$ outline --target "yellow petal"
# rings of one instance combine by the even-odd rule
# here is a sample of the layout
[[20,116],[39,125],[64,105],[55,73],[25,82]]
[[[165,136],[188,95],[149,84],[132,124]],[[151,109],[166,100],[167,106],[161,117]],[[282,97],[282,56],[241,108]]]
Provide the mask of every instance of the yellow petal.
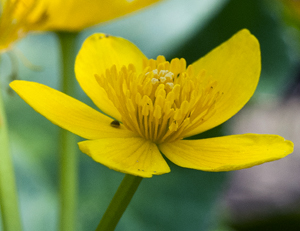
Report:
[[122,172],[128,174],[144,177],[152,177],[152,175],[159,175],[170,172],[170,169],[166,162],[160,153],[156,145],[152,142],[139,137],[135,137],[131,138],[117,138],[101,139],[85,141],[79,143],[79,147],[82,152],[92,157],[95,161],[100,163],[114,170]]
[[65,94],[44,85],[37,83],[17,80],[12,82],[10,85],[19,95],[27,103],[36,111],[44,116],[53,123],[75,134],[87,139],[93,139],[113,137],[130,137],[135,136],[135,134],[125,129],[121,124],[119,128],[112,127],[110,124],[113,120],[83,103]]
[[257,39],[247,30],[245,29],[240,31],[227,41],[216,48],[193,64],[195,68],[195,73],[197,73],[204,69],[206,71],[203,80],[204,85],[217,81],[216,90],[220,92],[221,96],[217,101],[214,109],[217,111],[199,127],[187,134],[187,137],[193,135],[206,131],[226,121],[234,115],[246,104],[253,94],[257,86],[259,79],[261,68],[260,48]]
[[96,80],[95,75],[96,74],[100,77],[107,69],[112,67],[115,64],[119,69],[124,65],[126,66],[131,63],[134,64],[138,72],[142,71],[143,64],[143,60],[146,59],[145,55],[132,43],[122,38],[118,37],[108,36],[99,33],[91,36],[86,39],[81,48],[75,62],[75,71],[76,77],[81,87],[85,92],[102,111],[107,114],[120,121],[122,117],[113,104],[108,98],[106,93],[103,88],[101,88]]
[[178,165],[183,167],[207,171],[212,171],[216,172],[221,171],[228,171],[242,169],[250,167],[270,161],[280,159],[293,152],[293,143],[277,135],[268,135],[247,134],[243,135],[236,135],[213,138],[197,140],[182,140],[171,143],[160,144],[159,148],[169,160]]
[[119,17],[137,10],[145,7],[159,1],[160,0],[135,0],[131,1],[127,0],[112,0],[108,1],[102,0],[75,0],[51,0],[47,1],[48,7],[47,11],[48,19],[47,24],[41,29],[46,30],[56,30],[75,31],[79,31],[85,28]]

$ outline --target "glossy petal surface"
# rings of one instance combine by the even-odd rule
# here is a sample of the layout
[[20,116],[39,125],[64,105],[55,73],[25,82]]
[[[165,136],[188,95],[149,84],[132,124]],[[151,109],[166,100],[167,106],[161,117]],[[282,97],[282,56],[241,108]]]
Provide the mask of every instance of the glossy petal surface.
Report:
[[244,135],[236,135],[198,140],[182,140],[171,143],[160,144],[159,148],[169,160],[178,165],[183,167],[207,171],[212,171],[216,172],[221,171],[228,171],[242,169],[254,166],[262,163],[279,159],[284,157],[292,152],[293,152],[293,143],[277,135],[268,135],[246,134]]
[[86,39],[76,59],[75,66],[75,71],[76,77],[81,87],[85,92],[102,111],[107,114],[120,121],[122,117],[113,104],[108,98],[106,93],[103,88],[101,88],[96,80],[95,75],[96,74],[101,77],[101,75],[105,73],[106,69],[110,69],[114,65],[116,65],[117,69],[121,68],[123,65],[128,66],[128,64],[133,64],[136,68],[138,72],[142,71],[143,64],[143,60],[146,59],[145,55],[133,44],[127,40],[119,37],[108,36],[104,34],[95,34]]
[[79,147],[81,151],[92,157],[95,161],[100,163],[114,170],[129,174],[135,175],[143,177],[152,177],[152,175],[158,175],[170,172],[169,166],[168,166],[157,147],[153,142],[137,137],[131,138],[117,138],[101,139],[85,141],[79,143]]
[[247,30],[245,29],[240,31],[231,38],[194,63],[195,73],[201,72],[201,70],[205,70],[205,74],[203,77],[203,85],[206,86],[211,82],[216,81],[215,92],[219,91],[221,96],[216,103],[214,109],[216,112],[197,128],[187,134],[186,137],[200,133],[210,129],[226,121],[238,112],[249,100],[252,96],[257,86],[259,79],[261,68],[260,48],[257,39]]
[[44,85],[37,83],[25,81],[13,81],[10,85],[19,95],[27,103],[36,111],[44,116],[53,123],[77,135],[87,139],[93,139],[115,137],[130,137],[135,136],[135,134],[125,129],[121,126],[117,128],[111,126],[112,119],[106,116],[83,103],[65,94]]

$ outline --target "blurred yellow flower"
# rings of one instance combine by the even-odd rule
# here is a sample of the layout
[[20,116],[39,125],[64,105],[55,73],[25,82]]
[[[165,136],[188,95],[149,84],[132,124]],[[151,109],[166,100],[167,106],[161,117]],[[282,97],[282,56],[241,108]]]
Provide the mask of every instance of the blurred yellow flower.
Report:
[[160,0],[113,0],[109,1],[101,0],[90,0],[88,1],[82,0],[17,0],[0,0],[0,52],[7,50],[13,42],[23,37],[30,31],[79,31],[91,26],[119,17],[147,6],[159,1]]
[[258,41],[248,30],[244,29],[200,59],[187,67],[185,60],[176,58],[168,63],[163,56],[158,56],[156,60],[146,58],[144,54],[132,43],[122,38],[101,34],[94,34],[85,41],[76,59],[75,68],[76,77],[81,87],[99,108],[111,118],[62,93],[38,83],[23,81],[13,81],[10,86],[30,105],[37,111],[54,123],[88,140],[79,143],[79,148],[98,162],[110,168],[121,172],[144,177],[168,173],[170,169],[160,152],[178,166],[206,171],[227,171],[240,169],[285,157],[293,151],[293,143],[277,135],[269,135],[247,134],[196,140],[188,140],[184,138],[206,131],[226,121],[240,110],[252,96],[257,86],[261,69],[260,50]]
[[0,3],[0,52],[4,52],[9,49],[13,42],[25,36],[29,30],[33,30],[37,29],[41,25],[42,25],[45,20],[45,14],[41,11],[37,11],[37,1],[33,0],[16,0],[14,1],[10,0],[4,1],[6,0],[1,0]]

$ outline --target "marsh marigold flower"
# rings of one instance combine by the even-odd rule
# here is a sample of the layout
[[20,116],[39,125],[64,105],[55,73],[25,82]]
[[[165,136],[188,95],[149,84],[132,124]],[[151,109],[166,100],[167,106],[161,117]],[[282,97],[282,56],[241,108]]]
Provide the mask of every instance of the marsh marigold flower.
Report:
[[62,0],[0,0],[0,53],[10,48],[11,44],[17,40],[23,37],[30,31],[79,31],[91,26],[119,17],[145,7],[159,1],[160,0],[113,0],[109,1],[99,0]]
[[261,66],[259,43],[256,38],[244,29],[200,59],[187,67],[185,60],[176,58],[167,63],[163,56],[158,56],[156,60],[146,58],[144,54],[134,45],[125,39],[102,34],[94,34],[85,41],[76,59],[75,68],[76,77],[81,87],[105,115],[74,99],[60,92],[38,83],[23,81],[13,81],[11,86],[28,104],[55,124],[88,140],[79,143],[80,150],[88,155],[98,162],[114,170],[144,177],[168,173],[170,169],[162,154],[174,163],[183,167],[207,171],[227,171],[245,168],[266,162],[282,158],[293,151],[293,143],[277,135],[264,135],[252,134],[236,135],[196,140],[183,139],[213,128],[226,121],[240,110],[247,102],[253,94],[258,83]]

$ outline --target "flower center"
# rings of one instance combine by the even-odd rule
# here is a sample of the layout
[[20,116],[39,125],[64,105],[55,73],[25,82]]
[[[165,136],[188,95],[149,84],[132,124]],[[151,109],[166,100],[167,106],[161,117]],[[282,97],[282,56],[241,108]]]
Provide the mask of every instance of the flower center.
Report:
[[104,88],[109,98],[114,104],[122,116],[122,121],[125,127],[139,134],[139,135],[156,143],[171,142],[182,138],[189,132],[200,125],[215,113],[214,106],[221,94],[216,89],[216,81],[204,86],[202,80],[205,75],[205,71],[194,75],[192,66],[186,67],[186,61],[183,59],[174,59],[168,63],[163,56],[158,56],[157,60],[147,60],[144,64],[144,71],[141,73],[137,73],[133,65],[124,66],[118,71],[115,65],[106,70],[106,74],[99,76],[95,74],[96,79],[101,87]]

